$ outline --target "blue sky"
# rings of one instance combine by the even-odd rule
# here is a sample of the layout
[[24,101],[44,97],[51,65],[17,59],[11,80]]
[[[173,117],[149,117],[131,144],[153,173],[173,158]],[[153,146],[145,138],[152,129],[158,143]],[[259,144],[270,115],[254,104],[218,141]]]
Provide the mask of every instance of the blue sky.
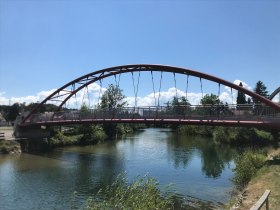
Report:
[[[280,1],[274,0],[185,0],[169,0],[116,1],[62,0],[0,0],[0,104],[7,104],[7,102],[40,100],[51,91],[80,76],[93,71],[117,65],[143,63],[173,65],[193,69],[220,77],[232,82],[239,80],[243,81],[252,88],[258,80],[263,81],[270,92],[280,86]],[[143,99],[152,93],[151,85],[142,85],[138,94]],[[127,97],[133,95],[131,84],[122,81],[122,88],[127,91]],[[172,75],[165,75],[165,84],[170,84],[170,88],[174,87]],[[185,79],[178,77],[177,88],[184,91]],[[141,83],[145,83],[151,78],[143,74]],[[217,91],[212,89],[209,84],[209,91]],[[199,92],[193,88],[193,94]],[[166,94],[171,91],[166,87]],[[198,88],[197,82],[192,84]]]

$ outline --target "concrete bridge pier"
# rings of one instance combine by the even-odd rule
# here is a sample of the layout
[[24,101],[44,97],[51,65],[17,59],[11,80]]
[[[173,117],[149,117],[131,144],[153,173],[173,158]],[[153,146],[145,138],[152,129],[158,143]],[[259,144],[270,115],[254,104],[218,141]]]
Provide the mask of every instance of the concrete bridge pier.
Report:
[[50,131],[46,126],[37,125],[27,126],[21,126],[21,122],[23,118],[23,116],[18,116],[14,123],[14,137],[17,139],[26,139],[24,138],[31,139],[37,139],[46,138],[50,137],[51,132]]
[[14,135],[16,139],[21,139],[25,138],[30,139],[39,139],[46,138],[50,137],[51,132],[50,131],[47,127],[43,126],[31,126],[25,127],[17,125],[15,125],[14,130]]

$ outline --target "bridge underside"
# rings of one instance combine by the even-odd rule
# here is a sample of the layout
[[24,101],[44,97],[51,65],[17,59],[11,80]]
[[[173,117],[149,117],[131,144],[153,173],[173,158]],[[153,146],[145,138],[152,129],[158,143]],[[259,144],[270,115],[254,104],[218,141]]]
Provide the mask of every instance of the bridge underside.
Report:
[[[49,121],[45,121],[35,122],[31,124],[28,124],[28,126],[61,126],[66,125],[89,124],[94,124],[117,123],[127,123],[150,124],[165,124],[186,125],[198,125],[215,126],[219,126],[242,127],[246,127],[265,128],[280,129],[280,125],[279,122],[265,121],[257,121],[235,120],[222,120],[212,119],[214,120],[209,119],[205,120],[206,119],[151,119],[145,118],[147,119],[90,119],[76,120],[72,120],[54,121],[56,120]],[[23,124],[21,127],[25,127]]]

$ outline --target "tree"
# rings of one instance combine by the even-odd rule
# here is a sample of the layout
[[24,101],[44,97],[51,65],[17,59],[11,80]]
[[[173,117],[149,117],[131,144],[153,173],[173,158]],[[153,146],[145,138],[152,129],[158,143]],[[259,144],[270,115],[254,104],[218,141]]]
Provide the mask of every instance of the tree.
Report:
[[[258,94],[267,98],[269,96],[268,93],[267,88],[262,81],[258,81],[256,84],[255,89],[254,87],[254,92]],[[253,101],[256,105],[256,103],[260,103],[260,101],[254,98],[253,97]]]
[[[236,101],[237,104],[246,104],[247,103],[245,94],[242,92],[238,90],[238,93]],[[243,85],[241,81],[239,85],[241,87],[243,87]]]
[[10,108],[8,112],[7,120],[10,121],[14,121],[18,115],[20,111],[20,104],[18,103],[14,103]]
[[219,104],[220,102],[219,97],[216,95],[211,93],[211,95],[207,94],[201,99],[200,103],[203,105],[210,105]]
[[110,108],[108,109],[123,107],[127,102],[123,100],[125,97],[122,92],[122,91],[119,87],[115,86],[112,84],[110,84],[108,88],[104,93],[101,98],[101,102],[100,107],[103,108]]
[[[214,105],[219,105],[220,103],[219,97],[216,95],[211,93],[211,95],[207,94],[202,98],[200,102],[203,106],[204,107],[199,107],[195,110],[199,113],[202,114],[207,114],[211,115],[216,114],[219,112],[218,107],[220,106],[212,106]],[[211,106],[209,106],[210,104]]]
[[[182,115],[186,114],[185,113],[190,111],[190,107],[189,106],[191,105],[186,98],[186,97],[183,96],[179,98],[175,96],[174,96],[171,104],[172,108],[172,110],[173,114]],[[168,104],[169,106],[169,101]],[[168,106],[167,108],[169,108]]]
[[[113,109],[122,107],[128,102],[124,101],[125,96],[122,94],[122,90],[118,87],[113,85],[114,84],[110,84],[108,88],[104,93],[101,98],[101,102],[100,107],[104,109],[105,108]],[[108,136],[110,138],[114,138],[112,137],[117,136],[118,131],[118,127],[117,124],[108,123],[103,125],[103,128],[105,132]]]

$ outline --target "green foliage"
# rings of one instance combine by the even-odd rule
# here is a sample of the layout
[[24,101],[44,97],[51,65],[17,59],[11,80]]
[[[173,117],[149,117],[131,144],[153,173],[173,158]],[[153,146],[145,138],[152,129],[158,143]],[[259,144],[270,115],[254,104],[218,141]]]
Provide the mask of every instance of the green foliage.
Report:
[[189,125],[182,125],[177,128],[177,130],[180,134],[189,135],[196,135],[207,136],[211,136],[213,135],[213,131],[214,127],[209,126],[205,126]]
[[9,154],[10,150],[10,147],[6,146],[8,145],[4,145],[0,147],[2,148],[1,149],[0,152],[4,154]]
[[258,139],[263,140],[269,141],[273,141],[274,139],[273,135],[269,132],[261,130],[255,129],[254,128],[254,132],[255,132]]
[[0,143],[0,155],[1,153],[4,154],[8,154],[12,152],[19,153],[17,152],[21,151],[21,147],[20,147],[19,143],[15,142],[16,141],[5,140],[1,140]]
[[153,178],[139,177],[131,183],[129,184],[127,180],[122,176],[118,176],[114,183],[99,191],[96,196],[92,197],[87,200],[86,210],[112,209],[132,209],[137,210],[160,209],[171,209],[173,205],[171,198],[167,198],[162,195],[158,188],[158,182]]
[[100,125],[81,125],[79,129],[79,133],[83,135],[79,142],[79,143],[84,145],[91,144],[96,144],[96,143],[104,141],[106,137],[106,135],[103,129]]
[[256,173],[258,169],[260,169],[265,164],[266,160],[266,156],[263,154],[259,152],[253,151],[246,151],[235,158],[236,168],[232,171],[234,171],[234,175],[233,182],[240,188],[244,187],[251,179]]
[[207,94],[201,99],[200,103],[203,105],[210,105],[219,104],[220,102],[219,97],[216,95],[211,93],[211,95]]
[[55,135],[48,140],[48,142],[49,146],[53,147],[58,146],[73,145],[78,144],[79,141],[81,137],[81,135],[70,136],[66,136],[63,132],[59,131],[55,134]]
[[[40,106],[38,112],[42,113],[47,112],[53,112],[58,110],[58,106],[57,106],[53,104],[42,104],[44,105]],[[39,105],[39,103],[31,103],[27,105],[23,104],[20,105],[24,108],[25,111],[30,111],[34,109],[35,107]]]
[[[256,84],[255,89],[254,87],[254,92],[262,96],[266,97],[270,96],[268,94],[267,88],[263,82],[262,81],[258,81]],[[253,102],[255,103],[259,103],[259,101],[257,99],[253,98]]]
[[274,140],[272,135],[271,133],[253,128],[246,128],[226,127],[216,127],[213,132],[213,139],[215,143],[227,143],[239,145],[252,144],[267,144],[272,141]]
[[[236,101],[237,104],[246,104],[247,103],[246,98],[244,93],[240,91],[238,91],[238,93]],[[241,81],[239,85],[241,87],[243,87],[243,85]]]
[[227,129],[224,127],[218,127],[214,129],[213,134],[213,139],[215,143],[230,143],[230,139],[228,129]]
[[19,103],[17,103],[13,104],[10,108],[7,116],[7,120],[10,121],[14,121],[18,115],[20,111],[20,107]]
[[166,114],[169,114],[184,115],[190,112],[190,104],[186,98],[186,97],[182,96],[184,97],[177,98],[179,97],[173,97],[173,99],[170,107],[170,102],[167,102],[167,110]]
[[122,100],[126,97],[122,94],[122,90],[119,87],[115,86],[112,84],[110,84],[108,88],[104,93],[101,98],[101,102],[100,107],[103,108],[110,108],[108,109],[114,108],[123,107],[126,103],[127,102]]

